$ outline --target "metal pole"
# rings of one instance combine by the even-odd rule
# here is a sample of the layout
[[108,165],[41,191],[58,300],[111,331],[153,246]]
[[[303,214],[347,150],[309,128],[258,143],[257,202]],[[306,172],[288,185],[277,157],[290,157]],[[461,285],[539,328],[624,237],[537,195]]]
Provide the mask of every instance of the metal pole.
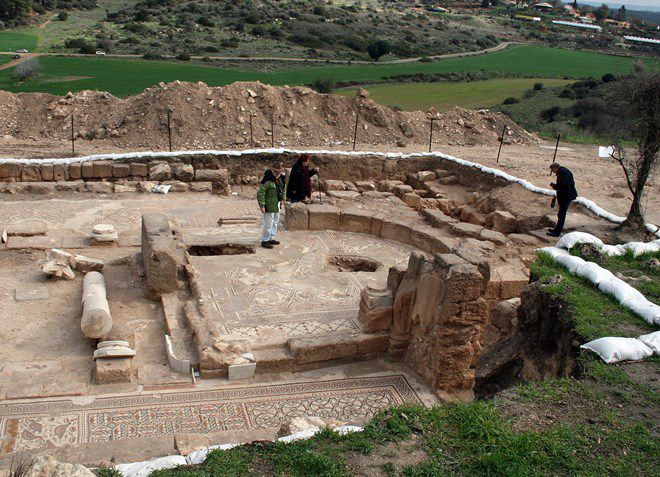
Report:
[[254,115],[250,114],[250,143],[252,147],[254,147],[253,132],[253,116]]
[[168,137],[169,151],[172,152],[172,140],[171,121],[171,115],[169,109],[167,112],[167,119]]
[[356,120],[354,130],[353,147],[353,151],[354,151],[356,147],[356,143],[358,126],[359,118],[359,114],[356,113]]
[[507,127],[505,124],[502,131],[502,135],[500,139],[500,143],[497,156],[496,163],[499,163],[499,160],[503,142],[505,133],[506,133]]
[[75,142],[74,123],[74,116],[72,113],[71,118],[71,141],[72,151],[72,155],[75,156]]
[[554,152],[553,159],[552,163],[554,164],[556,162],[556,158],[558,149],[558,146],[560,141],[561,133],[558,133],[557,138],[556,144]]
[[433,132],[433,127],[434,121],[438,119],[439,118],[432,118],[434,117],[430,118],[431,126],[430,124],[430,129],[429,148],[429,154],[432,150],[432,146]]
[[274,149],[275,140],[274,142],[274,115],[275,114],[271,115],[271,145]]

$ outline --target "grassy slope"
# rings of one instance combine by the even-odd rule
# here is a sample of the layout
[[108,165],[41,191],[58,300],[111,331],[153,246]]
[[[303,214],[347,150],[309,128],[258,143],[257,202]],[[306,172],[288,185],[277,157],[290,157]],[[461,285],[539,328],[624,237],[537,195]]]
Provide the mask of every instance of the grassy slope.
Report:
[[[365,87],[370,93],[370,97],[379,103],[391,106],[397,106],[405,110],[425,110],[432,106],[439,111],[445,111],[455,106],[473,109],[478,108],[487,108],[501,103],[508,97],[521,95],[539,81],[548,87],[568,85],[570,80],[522,78],[509,78],[459,83],[413,83],[378,85]],[[351,96],[355,95],[356,88],[346,88],[336,91],[340,94]]]
[[[416,476],[521,476],[535,475],[624,476],[655,475],[660,457],[660,440],[654,428],[657,424],[654,417],[660,404],[658,391],[642,377],[647,374],[652,382],[658,370],[658,358],[639,363],[608,365],[586,352],[580,357],[581,379],[568,378],[524,384],[506,392],[493,401],[438,406],[428,409],[417,407],[401,407],[385,410],[367,424],[364,432],[340,437],[327,429],[311,439],[288,444],[276,443],[258,443],[210,453],[204,464],[154,472],[151,477],[196,477],[266,475],[307,476],[393,475]],[[564,301],[574,314],[578,331],[588,339],[616,332],[622,324],[629,330],[649,327],[608,297],[597,292],[591,284],[573,276],[543,254],[533,265],[532,273],[542,281],[560,274],[564,280],[557,285],[545,285],[545,289]],[[411,450],[425,453],[425,459],[411,463],[408,458]],[[104,469],[99,475],[108,477],[118,475]]]
[[32,34],[10,31],[0,31],[0,51],[14,51],[20,49],[26,49],[31,52],[36,50],[37,44],[37,36]]
[[[161,81],[202,81],[210,85],[224,85],[237,81],[256,80],[275,85],[294,84],[307,84],[319,77],[340,81],[360,80],[375,81],[391,75],[415,73],[457,72],[485,70],[508,72],[533,76],[564,77],[578,77],[600,76],[608,72],[619,74],[628,72],[635,59],[592,53],[528,46],[521,46],[485,55],[462,58],[455,58],[429,63],[418,63],[347,66],[328,66],[270,73],[250,72],[171,62],[147,62],[139,60],[124,60],[108,58],[70,58],[48,57],[41,58],[42,70],[41,76],[22,85],[13,84],[7,72],[0,73],[0,88],[12,91],[40,91],[58,94],[86,89],[105,90],[119,96],[135,94]],[[61,81],[72,77],[92,77],[87,79]]]

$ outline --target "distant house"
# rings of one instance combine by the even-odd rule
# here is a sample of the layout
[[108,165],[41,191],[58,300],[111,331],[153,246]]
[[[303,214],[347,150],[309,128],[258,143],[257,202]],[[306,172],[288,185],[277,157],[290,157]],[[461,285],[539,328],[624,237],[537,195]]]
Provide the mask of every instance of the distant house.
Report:
[[533,5],[533,8],[540,11],[550,11],[554,9],[554,5],[548,3],[542,2],[544,3],[537,3]]
[[566,26],[577,28],[597,31],[601,31],[602,29],[600,26],[588,24],[573,22],[557,20],[553,20],[552,23],[557,25]]
[[628,22],[611,19],[608,18],[603,21],[608,25],[613,27],[625,29],[629,29],[630,27],[630,23]]

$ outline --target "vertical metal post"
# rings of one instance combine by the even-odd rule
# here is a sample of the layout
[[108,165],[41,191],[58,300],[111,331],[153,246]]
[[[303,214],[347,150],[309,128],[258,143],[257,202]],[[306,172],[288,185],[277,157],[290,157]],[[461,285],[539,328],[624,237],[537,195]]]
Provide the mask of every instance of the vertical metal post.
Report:
[[556,158],[559,144],[561,136],[561,133],[558,133],[557,138],[556,144],[554,152],[553,159],[552,163],[554,164],[556,162]]
[[502,135],[500,138],[500,143],[497,156],[496,163],[499,163],[499,160],[503,142],[505,133],[506,133],[507,127],[505,124],[502,131]]
[[72,155],[75,156],[75,141],[74,122],[74,116],[75,115],[71,114],[71,139]]
[[429,154],[432,150],[433,130],[434,121],[438,119],[439,118],[435,118],[431,117],[430,120],[430,128],[429,147]]
[[360,114],[356,113],[356,120],[354,129],[353,146],[353,151],[355,151],[356,147],[357,132],[358,130],[359,115]]
[[253,132],[253,116],[251,112],[250,117],[250,143],[251,147],[254,147]]
[[172,140],[171,121],[171,115],[169,109],[167,112],[167,119],[168,137],[169,151],[172,152]]
[[275,142],[274,139],[274,114],[272,114],[271,117],[271,147],[275,148],[274,147]]

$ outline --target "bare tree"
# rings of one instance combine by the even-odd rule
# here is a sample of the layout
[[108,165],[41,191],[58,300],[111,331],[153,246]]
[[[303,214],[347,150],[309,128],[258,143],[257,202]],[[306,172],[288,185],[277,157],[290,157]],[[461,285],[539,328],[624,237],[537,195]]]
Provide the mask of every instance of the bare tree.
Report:
[[628,155],[621,145],[622,131],[615,134],[614,151],[611,155],[622,167],[628,188],[633,195],[633,201],[622,227],[642,228],[645,224],[642,206],[642,199],[647,182],[654,171],[660,148],[660,72],[647,70],[643,63],[636,63],[633,67],[631,76],[624,81],[615,89],[611,101],[612,106],[619,110],[619,114],[627,119],[626,135],[636,143],[637,147],[636,155]]
[[40,68],[40,64],[37,58],[30,58],[25,61],[17,65],[14,69],[11,74],[14,79],[18,81],[24,81],[33,77],[39,72]]

